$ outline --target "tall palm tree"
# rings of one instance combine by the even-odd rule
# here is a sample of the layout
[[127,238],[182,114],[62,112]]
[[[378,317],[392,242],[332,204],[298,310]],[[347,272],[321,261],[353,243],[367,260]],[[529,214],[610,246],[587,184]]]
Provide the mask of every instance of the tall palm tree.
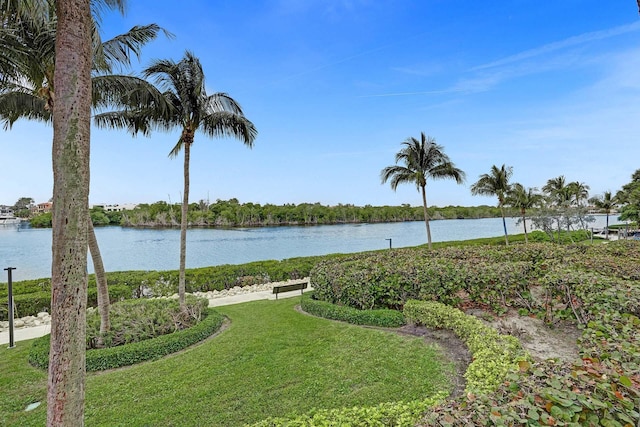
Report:
[[[186,234],[188,225],[189,185],[189,168],[191,149],[195,135],[199,131],[210,137],[234,137],[240,140],[248,147],[252,147],[257,134],[255,127],[244,115],[238,103],[226,93],[206,94],[204,74],[200,61],[192,53],[187,51],[183,59],[178,62],[163,60],[156,61],[143,71],[144,78],[154,78],[158,88],[141,85],[139,92],[133,93],[122,102],[126,104],[122,110],[101,113],[95,116],[95,122],[100,126],[112,128],[126,128],[134,135],[138,133],[149,134],[152,129],[167,131],[176,128],[181,130],[180,137],[168,156],[175,157],[184,149],[184,185],[181,222],[180,251],[179,294],[180,305],[184,307],[185,297]],[[132,98],[136,98],[140,103],[136,106],[131,108]]]
[[[5,64],[0,71],[0,122],[7,131],[20,118],[51,123],[55,97],[54,77],[55,73],[55,48],[57,24],[54,2],[50,0],[17,2],[9,0],[0,0],[0,41],[7,42],[10,48],[3,50],[5,61],[0,58],[0,64]],[[105,42],[101,41],[96,23],[100,22],[99,11],[104,6],[124,12],[122,0],[96,0],[91,2],[95,10],[91,24],[92,104],[98,107],[113,98],[117,94],[130,89],[132,84],[137,84],[137,80],[128,76],[119,76],[111,74],[114,68],[130,65],[130,57],[140,55],[142,46],[155,38],[162,29],[155,24],[134,27],[128,32]],[[104,268],[92,222],[88,220],[88,245],[95,271],[98,293],[98,306],[101,317],[100,331],[103,335],[110,329],[108,288]]]
[[609,215],[614,208],[618,205],[618,198],[609,191],[605,191],[602,196],[595,197],[589,200],[592,204],[598,208],[604,210],[606,214],[606,219],[605,238],[608,239],[609,231]]
[[505,199],[510,186],[509,185],[509,180],[512,175],[514,169],[510,166],[508,167],[503,164],[500,168],[493,164],[489,173],[480,175],[478,181],[471,186],[471,191],[472,195],[497,196],[501,213],[505,238],[505,242],[508,247],[509,243],[504,208]]
[[403,147],[395,156],[396,165],[386,167],[382,170],[380,175],[383,184],[390,180],[391,188],[395,191],[400,183],[414,183],[422,195],[424,215],[429,249],[433,248],[427,207],[426,190],[427,179],[453,179],[459,184],[463,184],[466,174],[454,164],[444,152],[444,147],[437,144],[434,138],[426,136],[422,131],[420,141],[410,136],[402,143]]
[[55,45],[55,59],[57,70],[53,82],[59,89],[59,97],[53,108],[53,160],[54,184],[53,188],[52,243],[51,312],[52,316],[47,399],[47,426],[83,425],[84,413],[85,377],[87,254],[89,175],[89,156],[91,112],[91,17],[89,3],[85,0],[57,0],[58,32]]
[[519,209],[520,211],[523,223],[525,238],[525,243],[528,243],[528,237],[526,221],[526,212],[527,210],[541,205],[543,201],[543,196],[539,193],[538,193],[536,188],[525,188],[521,183],[514,183],[510,188],[507,193],[505,204]]

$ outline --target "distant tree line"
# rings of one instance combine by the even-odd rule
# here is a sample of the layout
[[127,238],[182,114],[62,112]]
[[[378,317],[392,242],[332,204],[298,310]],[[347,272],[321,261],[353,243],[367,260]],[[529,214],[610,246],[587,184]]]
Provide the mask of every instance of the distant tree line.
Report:
[[[318,203],[310,203],[275,205],[271,204],[241,203],[236,199],[218,200],[214,203],[210,204],[202,200],[197,203],[190,203],[188,211],[188,221],[191,226],[214,227],[247,227],[293,225],[311,225],[416,221],[424,219],[422,207],[413,207],[408,204],[397,206],[357,206],[350,204],[341,204],[334,206],[325,206]],[[142,204],[134,209],[121,212],[120,225],[130,227],[178,227],[181,220],[181,206],[160,201],[152,204]],[[429,216],[433,219],[464,219],[496,217],[500,215],[499,209],[491,206],[463,207],[459,206],[429,207]]]

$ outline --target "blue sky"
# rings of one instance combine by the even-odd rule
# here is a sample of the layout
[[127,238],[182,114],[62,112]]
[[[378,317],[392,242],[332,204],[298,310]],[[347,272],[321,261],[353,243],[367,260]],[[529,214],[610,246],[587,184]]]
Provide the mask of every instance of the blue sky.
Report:
[[[180,59],[188,48],[202,60],[209,92],[226,92],[236,99],[260,132],[253,150],[234,140],[213,140],[198,134],[192,150],[190,200],[238,198],[241,202],[379,205],[421,204],[420,196],[412,184],[395,191],[380,183],[379,170],[391,164],[404,139],[424,132],[435,138],[456,165],[468,174],[464,186],[450,181],[428,181],[427,196],[431,206],[496,204],[493,198],[471,196],[469,186],[494,164],[514,166],[513,181],[537,188],[558,175],[590,185],[591,195],[618,190],[640,166],[640,18],[633,0],[512,0],[481,2],[454,0],[349,0],[195,1],[132,0],[124,18],[112,12],[104,17],[102,31],[105,39],[126,31],[135,24],[157,23],[176,35],[173,40],[162,38],[147,46],[136,71],[158,58]],[[178,202],[182,191],[182,157],[173,160],[166,157],[178,138],[178,130],[170,134],[155,133],[149,138],[93,128],[92,135],[90,203]],[[12,204],[23,195],[41,202],[50,199],[52,191],[51,152],[52,128],[20,120],[9,132],[0,131],[2,162],[0,204]]]

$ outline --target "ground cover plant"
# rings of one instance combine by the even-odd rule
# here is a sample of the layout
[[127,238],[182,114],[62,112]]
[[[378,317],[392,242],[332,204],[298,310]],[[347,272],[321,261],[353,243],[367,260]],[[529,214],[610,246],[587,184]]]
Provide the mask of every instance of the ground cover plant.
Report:
[[[448,379],[454,370],[443,360],[437,350],[428,346],[420,339],[404,337],[392,333],[325,320],[297,312],[293,308],[301,300],[293,298],[276,301],[263,301],[215,308],[230,319],[229,327],[218,335],[175,355],[117,370],[89,374],[87,378],[86,425],[212,425],[239,426],[268,418],[308,412],[314,408],[330,410],[348,407],[372,407],[384,402],[411,401],[438,397],[452,388]],[[4,391],[0,396],[0,424],[20,426],[43,425],[46,410],[42,406],[30,412],[23,412],[28,404],[43,400],[46,394],[46,373],[27,364],[30,342],[19,342],[15,349],[0,348],[0,384]]]

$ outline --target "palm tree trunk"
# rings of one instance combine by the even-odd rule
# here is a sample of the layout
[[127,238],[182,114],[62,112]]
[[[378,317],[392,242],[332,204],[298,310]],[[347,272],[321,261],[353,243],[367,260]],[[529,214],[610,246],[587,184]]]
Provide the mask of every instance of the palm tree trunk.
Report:
[[94,228],[92,221],[89,219],[88,236],[88,240],[89,250],[93,264],[95,273],[97,288],[97,298],[98,308],[101,320],[100,327],[100,336],[99,341],[102,341],[102,336],[110,330],[110,323],[109,310],[110,304],[107,281],[103,263]]
[[421,186],[421,191],[423,202],[424,216],[426,227],[427,236],[428,242],[428,248],[432,250],[432,240],[431,236],[429,218],[427,208],[427,204],[425,186]]
[[189,181],[189,172],[190,152],[191,142],[185,142],[184,147],[184,189],[181,216],[180,251],[179,284],[178,295],[179,293],[179,302],[182,309],[186,307],[185,298],[186,289],[185,282],[186,256],[186,240],[188,217]]
[[608,228],[609,226],[609,211],[607,211],[606,214],[606,223],[605,236],[606,240],[608,240],[609,232]]
[[525,243],[528,244],[528,239],[526,223],[526,211],[525,209],[521,209],[522,219],[523,219],[523,223],[525,238]]
[[57,97],[53,112],[53,127],[54,131],[52,152],[53,176],[52,255],[51,290],[51,328],[47,396],[47,426],[84,426],[84,414],[86,358],[86,332],[88,223],[89,219],[88,202],[90,167],[91,67],[91,16],[89,0],[57,0],[55,4],[58,23],[55,46],[56,68],[54,79]]
[[500,201],[499,205],[500,207],[502,217],[503,225],[503,226],[505,238],[506,246],[510,245],[509,244],[508,236],[507,232],[506,221],[505,217],[503,204],[501,200]]

